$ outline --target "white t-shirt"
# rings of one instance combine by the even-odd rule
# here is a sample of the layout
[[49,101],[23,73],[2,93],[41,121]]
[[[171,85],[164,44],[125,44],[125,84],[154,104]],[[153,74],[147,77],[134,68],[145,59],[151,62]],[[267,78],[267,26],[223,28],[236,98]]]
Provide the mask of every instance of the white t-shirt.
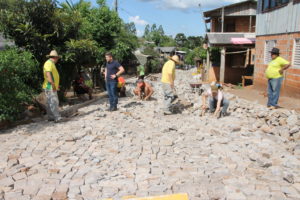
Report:
[[217,96],[213,97],[211,87],[208,85],[203,85],[202,88],[204,90],[203,95],[210,96],[208,97],[212,97],[217,100],[221,100],[219,101],[223,100],[224,96],[222,91],[219,89],[218,92]]

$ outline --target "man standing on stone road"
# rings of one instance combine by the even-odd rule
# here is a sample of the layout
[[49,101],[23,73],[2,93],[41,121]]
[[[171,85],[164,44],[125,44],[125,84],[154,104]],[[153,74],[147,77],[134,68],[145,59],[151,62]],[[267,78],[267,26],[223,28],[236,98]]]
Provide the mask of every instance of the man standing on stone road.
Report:
[[109,96],[109,100],[110,106],[108,110],[108,111],[112,112],[113,111],[117,111],[118,99],[117,84],[118,86],[118,77],[122,75],[124,72],[125,71],[123,67],[118,62],[113,59],[113,57],[112,53],[106,53],[105,56],[106,62],[105,72],[106,88]]
[[165,115],[169,115],[172,114],[171,109],[170,111],[171,103],[176,99],[174,82],[176,77],[175,74],[176,64],[181,64],[179,57],[177,55],[173,55],[175,56],[169,58],[169,59],[164,65],[162,71],[162,80],[161,78],[163,92],[164,94],[164,106],[163,110]]
[[55,64],[57,63],[60,57],[56,51],[52,50],[49,55],[46,56],[49,58],[45,63],[43,68],[44,80],[43,85],[43,89],[44,89],[47,101],[47,110],[48,120],[51,121],[58,122],[62,120],[61,116],[59,112],[59,102],[57,92],[59,89],[59,84],[60,78]]
[[286,60],[278,55],[280,55],[280,50],[277,48],[273,48],[271,52],[270,50],[272,60],[268,65],[266,72],[266,76],[268,80],[268,101],[267,106],[271,109],[275,109],[279,107],[278,102],[280,94],[281,85],[283,80],[283,72],[289,68],[290,67],[290,63]]
[[141,64],[137,67],[138,79],[140,79],[144,80],[145,74],[145,69],[144,65]]

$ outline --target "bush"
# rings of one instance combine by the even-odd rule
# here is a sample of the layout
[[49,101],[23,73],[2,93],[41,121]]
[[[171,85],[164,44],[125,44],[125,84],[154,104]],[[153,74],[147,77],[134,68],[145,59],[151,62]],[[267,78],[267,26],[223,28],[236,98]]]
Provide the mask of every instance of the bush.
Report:
[[4,121],[7,120],[11,121],[17,119],[20,114],[24,111],[25,105],[31,101],[33,96],[37,91],[33,89],[33,86],[39,84],[38,74],[37,69],[38,63],[33,57],[31,53],[12,48],[6,50],[0,51],[0,121]]
[[157,59],[150,59],[152,60],[148,61],[147,66],[149,70],[150,73],[161,73],[162,67],[162,66],[159,60]]

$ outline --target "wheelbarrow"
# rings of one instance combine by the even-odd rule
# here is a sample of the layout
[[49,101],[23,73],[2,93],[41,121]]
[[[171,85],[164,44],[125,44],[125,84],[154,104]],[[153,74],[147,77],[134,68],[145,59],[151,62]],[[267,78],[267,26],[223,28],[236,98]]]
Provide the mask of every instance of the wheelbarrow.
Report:
[[201,90],[202,83],[190,83],[190,87],[191,87],[193,93],[199,92],[197,93],[201,94],[202,93]]

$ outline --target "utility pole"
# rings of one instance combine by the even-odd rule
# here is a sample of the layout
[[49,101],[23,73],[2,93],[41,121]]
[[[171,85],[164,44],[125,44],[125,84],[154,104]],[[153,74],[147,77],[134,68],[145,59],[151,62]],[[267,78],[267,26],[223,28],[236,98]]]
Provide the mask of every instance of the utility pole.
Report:
[[115,11],[118,12],[118,0],[115,0]]

